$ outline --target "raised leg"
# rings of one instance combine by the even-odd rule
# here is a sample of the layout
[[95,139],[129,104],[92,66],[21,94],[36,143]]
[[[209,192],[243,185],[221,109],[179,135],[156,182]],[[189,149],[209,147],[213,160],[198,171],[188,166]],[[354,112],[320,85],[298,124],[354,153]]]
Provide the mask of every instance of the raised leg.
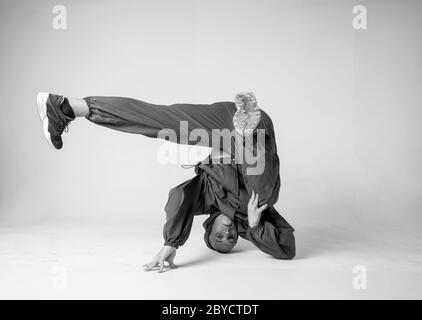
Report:
[[[112,129],[146,136],[154,138],[159,137],[159,132],[163,130],[171,130],[176,133],[176,143],[212,147],[212,129],[221,130],[226,129],[229,131],[233,131],[233,116],[236,111],[236,105],[232,102],[219,102],[207,105],[203,104],[188,104],[184,103],[169,105],[159,105],[147,103],[142,101],[129,98],[117,97],[87,97],[85,99],[89,108],[89,112],[86,118],[95,123]],[[203,129],[207,134],[210,140],[197,139],[200,141],[190,140],[191,134],[194,129]]]

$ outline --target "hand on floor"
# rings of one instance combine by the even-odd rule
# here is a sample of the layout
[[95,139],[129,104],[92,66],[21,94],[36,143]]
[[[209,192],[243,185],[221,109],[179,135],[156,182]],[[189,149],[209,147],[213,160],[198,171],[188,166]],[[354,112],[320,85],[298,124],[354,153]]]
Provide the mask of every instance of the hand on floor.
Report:
[[148,271],[157,270],[158,268],[158,272],[161,273],[168,270],[169,269],[165,270],[165,261],[169,262],[169,266],[172,270],[173,269],[178,267],[173,262],[176,255],[176,248],[169,246],[164,246],[159,252],[154,259],[154,260],[149,263],[144,265],[144,271]]

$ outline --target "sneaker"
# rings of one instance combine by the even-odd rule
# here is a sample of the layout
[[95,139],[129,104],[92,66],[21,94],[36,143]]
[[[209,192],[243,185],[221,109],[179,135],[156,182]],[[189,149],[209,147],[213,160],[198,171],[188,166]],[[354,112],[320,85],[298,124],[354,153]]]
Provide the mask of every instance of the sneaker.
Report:
[[238,110],[236,112],[233,117],[233,121],[234,127],[238,133],[242,136],[248,136],[253,134],[259,123],[261,119],[261,110],[257,104],[256,98],[253,92],[245,92],[244,93],[240,93],[235,96],[235,104]]
[[61,136],[63,131],[67,130],[69,123],[75,118],[70,118],[65,115],[64,114],[61,109],[61,106],[64,100],[64,96],[40,92],[37,96],[37,105],[38,111],[40,118],[43,123],[43,127],[44,135],[48,142],[53,148],[58,149],[62,148],[63,144]]

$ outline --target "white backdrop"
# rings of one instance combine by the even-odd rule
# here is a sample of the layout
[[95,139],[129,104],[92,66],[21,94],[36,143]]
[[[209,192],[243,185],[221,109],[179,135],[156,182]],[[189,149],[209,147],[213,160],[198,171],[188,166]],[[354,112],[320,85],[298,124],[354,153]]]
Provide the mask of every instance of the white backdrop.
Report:
[[54,1],[1,1],[1,95],[3,115],[1,119],[1,221],[15,221],[80,215],[98,218],[108,216],[132,217],[146,215],[160,219],[169,188],[192,176],[192,172],[173,166],[161,166],[156,159],[156,152],[161,142],[107,130],[83,120],[72,123],[69,134],[64,136],[65,148],[59,152],[49,149],[43,140],[34,104],[37,91],[51,91],[74,97],[93,95],[121,95],[161,104],[181,102],[204,103],[231,100],[237,92],[248,90],[255,92],[259,103],[273,118],[282,162],[282,188],[279,207],[291,219],[307,219],[325,221],[329,219],[386,219],[393,222],[418,221],[421,207],[420,166],[421,148],[420,109],[421,93],[418,89],[422,74],[419,58],[422,50],[419,39],[421,27],[420,3],[396,1],[368,2],[368,30],[354,30],[351,26],[353,1],[265,1],[265,6],[258,1],[156,1],[152,2],[74,1],[60,2],[67,7],[67,30],[55,30],[52,26]]
[[[0,0],[0,95],[1,99],[0,136],[1,150],[0,175],[0,225],[7,226],[57,219],[84,218],[94,221],[143,219],[160,229],[165,217],[163,210],[169,189],[193,176],[193,172],[174,165],[160,165],[155,157],[162,142],[97,126],[83,119],[72,123],[61,151],[52,150],[44,140],[35,105],[37,91],[48,91],[74,97],[97,95],[127,96],[159,104],[182,102],[203,103],[232,100],[237,92],[254,91],[261,107],[271,115],[275,126],[281,164],[282,187],[277,208],[298,231],[298,252],[302,257],[300,230],[333,225],[364,228],[369,238],[379,226],[402,233],[420,229],[422,200],[421,89],[422,72],[421,17],[422,2],[414,1],[215,1],[60,1],[67,9],[67,30],[55,30],[52,26],[54,1],[24,1]],[[352,7],[362,3],[368,8],[368,29],[355,31],[352,26]],[[161,244],[161,235],[158,231],[155,240]]]

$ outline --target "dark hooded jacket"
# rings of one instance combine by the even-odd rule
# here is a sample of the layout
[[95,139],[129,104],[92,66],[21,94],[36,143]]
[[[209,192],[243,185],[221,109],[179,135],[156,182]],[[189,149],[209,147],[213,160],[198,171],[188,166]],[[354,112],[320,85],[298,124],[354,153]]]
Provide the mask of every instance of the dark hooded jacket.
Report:
[[[177,247],[183,245],[189,236],[194,215],[210,214],[209,218],[205,221],[204,225],[206,232],[205,241],[210,248],[207,242],[207,234],[210,230],[215,217],[220,213],[224,214],[234,220],[240,237],[249,240],[262,251],[280,259],[292,259],[295,255],[295,245],[294,228],[275,210],[274,205],[277,201],[280,188],[279,163],[276,146],[273,126],[271,120],[266,113],[262,111],[261,120],[257,128],[265,129],[265,168],[260,175],[247,175],[248,164],[236,164],[234,157],[230,164],[214,163],[211,156],[199,163],[195,167],[196,176],[170,190],[169,197],[165,210],[167,214],[167,220],[163,232],[166,245]],[[252,190],[259,194],[259,207],[266,203],[268,207],[262,214],[260,222],[254,229],[249,227],[247,216],[247,206]],[[185,197],[191,197],[193,204],[185,209],[180,210]]]

